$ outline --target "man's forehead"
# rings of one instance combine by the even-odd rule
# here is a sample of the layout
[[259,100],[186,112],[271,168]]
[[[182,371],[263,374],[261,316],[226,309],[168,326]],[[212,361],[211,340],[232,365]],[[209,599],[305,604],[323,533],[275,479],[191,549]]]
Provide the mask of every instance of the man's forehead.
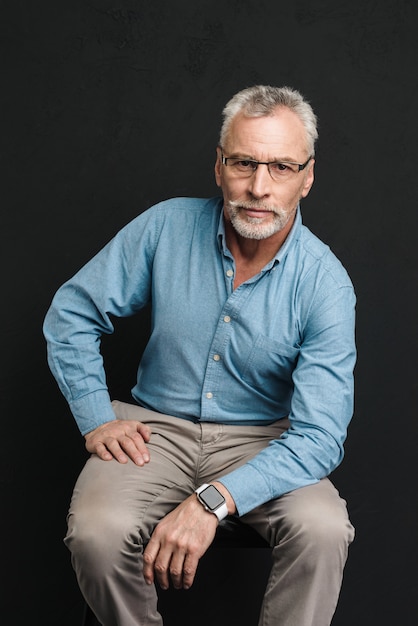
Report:
[[240,113],[236,115],[232,121],[225,146],[230,150],[250,156],[256,156],[260,151],[264,154],[268,153],[273,158],[295,158],[299,152],[302,157],[306,150],[307,142],[306,133],[302,123],[298,117],[291,111],[282,107],[272,115],[257,117],[250,117]]

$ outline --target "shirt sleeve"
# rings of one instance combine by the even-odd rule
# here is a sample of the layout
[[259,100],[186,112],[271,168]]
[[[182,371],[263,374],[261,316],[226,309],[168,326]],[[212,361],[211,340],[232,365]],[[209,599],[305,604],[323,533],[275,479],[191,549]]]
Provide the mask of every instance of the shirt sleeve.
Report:
[[103,334],[109,334],[114,331],[111,316],[122,317],[130,316],[145,306],[150,298],[152,258],[158,234],[158,212],[149,210],[138,217],[124,228],[72,278],[58,290],[45,317],[43,329],[47,344],[48,363],[61,391],[68,402],[81,432],[85,434],[105,422],[115,419],[108,391],[103,361],[100,351],[100,339]]
[[239,515],[243,515],[258,506],[295,489],[315,483],[327,476],[340,464],[344,453],[343,446],[353,411],[354,384],[353,373],[356,355],[354,330],[355,324],[355,295],[351,283],[330,287],[329,280],[325,280],[316,292],[303,329],[299,357],[293,373],[294,388],[289,416],[290,428],[280,439],[270,442],[269,446],[241,467],[219,479],[229,491],[235,501]]

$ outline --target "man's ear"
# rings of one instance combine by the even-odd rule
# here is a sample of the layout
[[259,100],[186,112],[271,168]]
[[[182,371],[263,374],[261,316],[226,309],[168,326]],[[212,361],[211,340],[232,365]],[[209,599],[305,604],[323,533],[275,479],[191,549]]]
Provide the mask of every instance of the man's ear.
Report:
[[305,179],[304,185],[302,189],[301,196],[301,198],[305,198],[308,194],[313,184],[314,180],[314,165],[315,161],[316,160],[312,159],[308,166],[307,165],[308,169]]
[[214,168],[215,178],[216,183],[218,187],[221,187],[221,154],[222,156],[221,148],[218,146],[216,149],[216,159]]

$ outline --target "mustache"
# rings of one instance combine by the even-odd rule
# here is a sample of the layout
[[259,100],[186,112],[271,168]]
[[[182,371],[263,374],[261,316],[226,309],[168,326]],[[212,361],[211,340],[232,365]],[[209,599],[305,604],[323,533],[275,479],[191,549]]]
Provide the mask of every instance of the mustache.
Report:
[[245,209],[254,210],[258,209],[263,211],[270,212],[280,215],[282,214],[283,210],[276,206],[267,204],[266,203],[252,200],[248,201],[232,201],[232,200],[228,202],[229,207],[233,210]]

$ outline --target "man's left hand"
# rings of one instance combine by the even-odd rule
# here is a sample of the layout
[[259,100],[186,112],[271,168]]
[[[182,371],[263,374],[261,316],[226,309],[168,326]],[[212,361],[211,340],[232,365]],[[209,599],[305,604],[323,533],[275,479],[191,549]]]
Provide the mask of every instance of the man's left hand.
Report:
[[212,513],[206,511],[198,501],[196,495],[192,494],[159,522],[154,531],[144,553],[144,563],[143,574],[148,585],[154,583],[156,578],[162,589],[168,589],[171,580],[176,589],[189,589],[193,583],[199,560],[213,541],[218,523],[217,517]]

